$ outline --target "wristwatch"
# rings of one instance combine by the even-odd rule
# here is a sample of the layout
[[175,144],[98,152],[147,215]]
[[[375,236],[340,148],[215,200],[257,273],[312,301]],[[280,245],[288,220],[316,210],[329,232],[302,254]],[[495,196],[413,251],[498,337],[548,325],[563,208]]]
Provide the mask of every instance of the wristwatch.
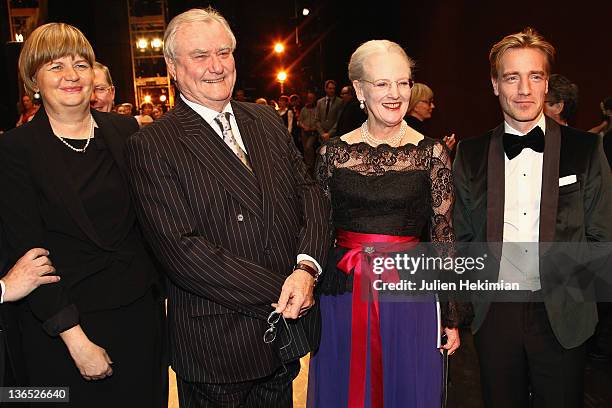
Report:
[[306,272],[311,275],[314,279],[314,281],[315,285],[318,281],[320,274],[320,272],[316,269],[309,265],[303,262],[299,263],[298,263],[294,266],[293,271],[298,270],[302,270]]

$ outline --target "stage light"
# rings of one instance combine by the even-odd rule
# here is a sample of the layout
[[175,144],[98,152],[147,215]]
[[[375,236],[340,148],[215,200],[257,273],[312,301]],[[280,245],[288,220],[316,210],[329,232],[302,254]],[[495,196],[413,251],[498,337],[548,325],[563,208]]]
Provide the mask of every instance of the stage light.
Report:
[[144,98],[144,102],[147,103],[151,103],[151,99],[152,100],[150,95],[145,95]]
[[151,42],[151,46],[154,48],[158,49],[162,47],[162,40],[159,38],[154,38]]
[[166,95],[165,94],[161,94],[159,98],[160,102],[162,102],[162,103],[166,101],[167,99]]
[[148,41],[144,38],[142,38],[138,40],[136,45],[138,46],[136,47],[142,50],[146,49],[148,45]]
[[310,12],[311,11],[307,8],[303,8],[302,12],[303,16],[308,16]]
[[282,82],[286,81],[287,77],[287,73],[284,71],[279,71],[277,75],[277,79],[281,82]]
[[284,45],[281,43],[276,43],[274,46],[274,51],[278,54],[284,52]]

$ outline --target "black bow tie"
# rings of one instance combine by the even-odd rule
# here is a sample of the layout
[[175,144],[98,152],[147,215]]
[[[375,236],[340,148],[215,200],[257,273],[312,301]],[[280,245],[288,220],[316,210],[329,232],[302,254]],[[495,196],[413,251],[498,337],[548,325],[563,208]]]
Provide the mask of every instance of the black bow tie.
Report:
[[504,150],[509,160],[511,160],[520,154],[524,148],[529,148],[534,151],[542,153],[544,150],[545,139],[544,141],[544,134],[542,130],[538,125],[529,132],[523,136],[505,133],[503,136],[503,142]]

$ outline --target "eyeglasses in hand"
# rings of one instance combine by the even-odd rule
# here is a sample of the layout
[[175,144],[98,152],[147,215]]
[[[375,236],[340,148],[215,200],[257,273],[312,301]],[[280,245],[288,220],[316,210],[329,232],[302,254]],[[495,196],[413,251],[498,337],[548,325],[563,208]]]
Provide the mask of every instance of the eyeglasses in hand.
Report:
[[287,347],[291,344],[292,340],[292,336],[287,323],[284,317],[281,313],[277,313],[276,311],[272,311],[267,319],[267,323],[269,324],[269,328],[265,332],[263,337],[264,343],[269,344],[275,341],[277,333],[277,325],[281,318],[285,326],[289,339],[288,343],[279,348],[283,349]]

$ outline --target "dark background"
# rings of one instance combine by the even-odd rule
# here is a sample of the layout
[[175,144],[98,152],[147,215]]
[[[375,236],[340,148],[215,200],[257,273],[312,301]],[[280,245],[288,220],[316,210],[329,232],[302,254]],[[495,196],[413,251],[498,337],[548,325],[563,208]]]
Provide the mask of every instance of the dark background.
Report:
[[[519,31],[526,26],[534,27],[557,48],[558,58],[553,71],[565,75],[579,86],[580,98],[575,127],[587,129],[601,123],[600,100],[612,95],[611,44],[612,1],[552,2],[437,1],[423,2],[404,1],[344,2],[304,0],[222,1],[168,0],[169,18],[192,7],[214,6],[227,18],[237,38],[236,60],[238,72],[237,88],[244,88],[251,99],[261,96],[277,99],[280,85],[273,78],[281,65],[289,68],[289,78],[285,85],[285,93],[315,89],[321,96],[322,80],[330,78],[337,80],[340,85],[348,83],[347,62],[357,45],[367,40],[384,38],[398,42],[417,63],[414,76],[417,81],[427,83],[434,91],[436,108],[427,132],[435,138],[454,131],[461,138],[477,135],[498,124],[502,118],[498,102],[490,88],[488,53],[491,45],[507,34]],[[48,21],[64,21],[79,27],[91,41],[98,59],[110,67],[117,89],[116,103],[133,100],[133,91],[127,20],[127,2],[122,0],[87,2],[79,0],[49,0],[48,5]],[[0,115],[6,116],[7,108],[18,100],[13,68],[15,52],[5,45],[0,73],[10,89],[3,93]],[[271,53],[272,44],[279,39],[286,39],[287,51],[281,58]],[[6,26],[6,2],[0,2],[0,21]],[[299,25],[300,47],[295,46],[295,25]],[[301,16],[301,9],[306,4],[312,11],[308,17]],[[0,30],[4,44],[8,38],[7,27]]]

